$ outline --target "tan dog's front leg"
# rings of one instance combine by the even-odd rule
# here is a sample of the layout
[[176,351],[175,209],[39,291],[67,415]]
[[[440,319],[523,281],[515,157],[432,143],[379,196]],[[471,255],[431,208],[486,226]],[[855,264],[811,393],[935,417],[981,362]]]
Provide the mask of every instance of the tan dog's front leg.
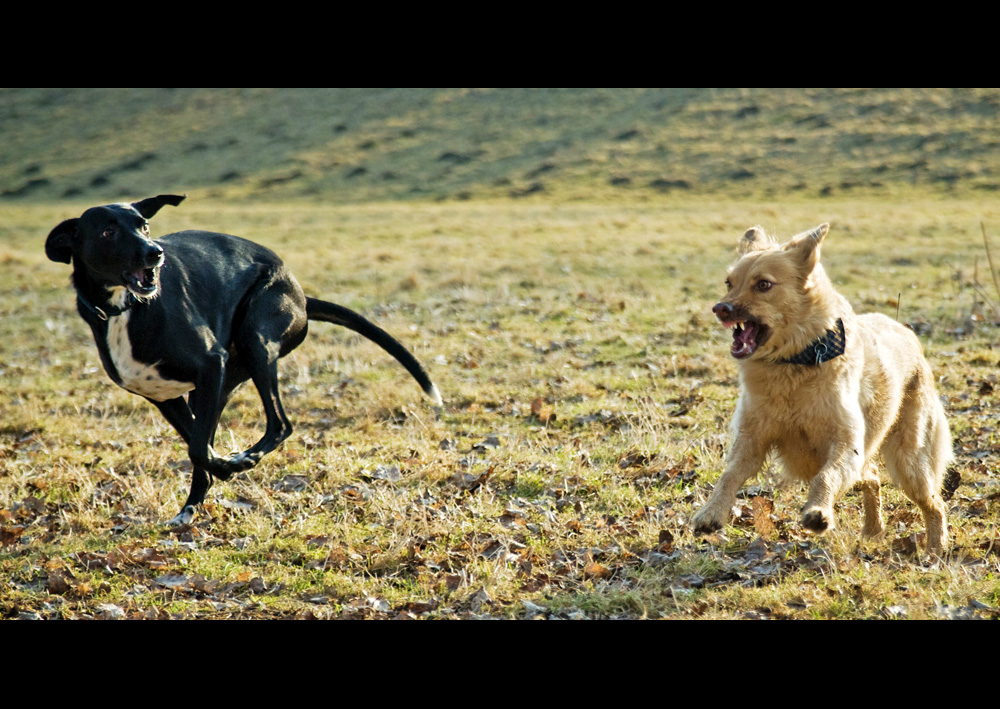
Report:
[[725,472],[721,475],[709,500],[694,516],[692,520],[695,534],[704,534],[718,530],[728,522],[738,490],[748,479],[759,472],[763,465],[767,449],[751,436],[739,433],[729,455]]
[[863,448],[863,443],[835,444],[829,461],[824,465],[810,483],[808,499],[802,510],[802,526],[814,532],[824,532],[835,527],[835,521],[833,513],[833,504],[842,492],[854,485],[861,477],[862,461],[860,452]]

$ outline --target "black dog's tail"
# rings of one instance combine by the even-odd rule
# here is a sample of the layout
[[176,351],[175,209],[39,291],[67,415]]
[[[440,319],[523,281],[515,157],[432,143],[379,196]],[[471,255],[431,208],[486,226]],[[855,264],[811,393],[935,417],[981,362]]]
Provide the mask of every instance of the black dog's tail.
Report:
[[422,389],[435,405],[442,406],[442,400],[439,392],[420,363],[416,359],[404,346],[389,334],[357,313],[345,307],[313,298],[307,296],[306,309],[308,319],[333,323],[347,328],[376,343],[401,363],[416,380]]

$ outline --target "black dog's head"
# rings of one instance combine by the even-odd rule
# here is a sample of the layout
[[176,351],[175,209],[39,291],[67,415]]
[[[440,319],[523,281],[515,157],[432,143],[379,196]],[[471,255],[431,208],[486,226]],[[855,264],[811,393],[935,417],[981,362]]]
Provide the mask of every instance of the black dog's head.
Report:
[[166,203],[176,207],[186,196],[160,195],[132,203],[121,203],[89,208],[80,217],[63,221],[48,235],[45,248],[48,259],[63,263],[75,262],[76,268],[85,270],[88,277],[108,287],[123,286],[137,296],[147,298],[156,295],[159,287],[158,272],[163,263],[163,248],[149,238],[148,222]]

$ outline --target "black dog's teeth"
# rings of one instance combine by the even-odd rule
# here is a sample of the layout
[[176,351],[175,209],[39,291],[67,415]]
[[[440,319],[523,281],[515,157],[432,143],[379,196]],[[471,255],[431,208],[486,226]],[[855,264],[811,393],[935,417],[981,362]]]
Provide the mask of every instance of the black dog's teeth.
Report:
[[122,273],[127,286],[144,291],[148,291],[155,288],[156,278],[156,273],[154,268],[148,268],[135,271]]

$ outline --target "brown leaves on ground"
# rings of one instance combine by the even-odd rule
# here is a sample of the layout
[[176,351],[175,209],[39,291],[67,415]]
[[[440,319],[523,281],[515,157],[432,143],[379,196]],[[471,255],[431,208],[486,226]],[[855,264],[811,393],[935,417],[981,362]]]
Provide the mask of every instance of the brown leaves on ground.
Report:
[[537,397],[531,403],[530,409],[533,417],[541,423],[546,425],[556,420],[555,408],[552,404],[548,403],[541,397]]
[[[137,545],[122,545],[106,551],[76,553],[64,558],[51,558],[22,570],[9,583],[20,590],[37,590],[64,599],[59,603],[45,602],[51,609],[41,613],[16,606],[3,608],[5,615],[71,618],[104,618],[108,619],[164,617],[161,612],[150,606],[149,599],[159,596],[165,602],[186,598],[197,599],[210,604],[212,617],[245,617],[248,600],[254,596],[275,592],[260,575],[245,570],[226,580],[208,578],[202,574],[187,572],[181,562],[186,546],[165,544],[165,548],[154,548]],[[112,592],[113,585],[124,584],[131,589],[124,597],[129,602],[104,603],[99,600]]]
[[774,504],[772,500],[761,496],[754,496],[752,499],[752,509],[753,513],[754,527],[760,537],[766,540],[774,538],[776,532],[776,528],[772,519],[772,515],[774,511]]

